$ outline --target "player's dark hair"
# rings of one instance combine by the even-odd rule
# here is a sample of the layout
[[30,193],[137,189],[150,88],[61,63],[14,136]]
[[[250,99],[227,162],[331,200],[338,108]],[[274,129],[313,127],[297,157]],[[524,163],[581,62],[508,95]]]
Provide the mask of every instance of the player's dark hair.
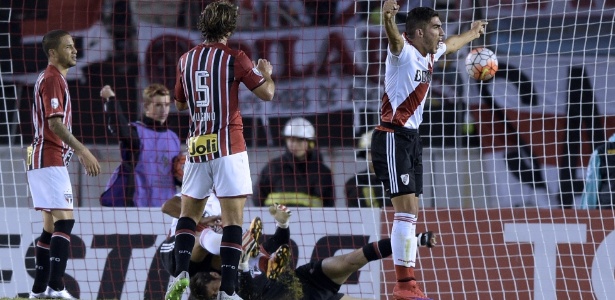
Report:
[[45,34],[42,41],[42,46],[45,54],[48,59],[49,57],[49,50],[54,49],[58,49],[59,45],[60,47],[61,40],[64,36],[69,35],[70,35],[70,33],[64,30],[52,30]]
[[189,285],[190,289],[190,294],[188,300],[212,299],[213,295],[209,295],[207,291],[207,284],[215,279],[209,272],[198,272],[193,276],[191,276]]
[[227,1],[216,1],[207,5],[201,14],[198,25],[198,28],[201,32],[206,42],[216,42],[226,37],[229,37],[235,30],[237,26],[238,8],[237,6]]
[[276,300],[299,299],[303,299],[303,287],[298,277],[296,276],[294,271],[288,266],[279,276],[276,281],[267,280],[264,285],[256,295],[253,295],[255,300]]
[[431,8],[427,7],[417,7],[408,12],[405,27],[405,31],[408,38],[414,38],[415,31],[418,29],[423,29],[426,25],[430,23],[433,17],[439,17],[438,12]]
[[303,299],[303,288],[299,278],[295,276],[295,272],[287,268],[281,275],[278,280],[288,287],[288,293],[289,299]]

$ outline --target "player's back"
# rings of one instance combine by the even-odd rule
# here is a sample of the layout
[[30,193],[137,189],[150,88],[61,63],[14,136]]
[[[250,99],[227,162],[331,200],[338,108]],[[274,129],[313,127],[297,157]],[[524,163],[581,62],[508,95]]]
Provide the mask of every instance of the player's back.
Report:
[[175,88],[175,99],[179,102],[187,102],[191,117],[189,137],[196,137],[213,134],[213,138],[208,140],[208,144],[216,144],[217,148],[202,154],[207,156],[206,160],[246,151],[245,141],[243,135],[243,125],[240,113],[238,100],[239,84],[244,83],[249,90],[253,90],[265,81],[263,76],[255,69],[251,60],[240,50],[234,50],[221,43],[200,44],[181,56],[177,70],[177,80]]

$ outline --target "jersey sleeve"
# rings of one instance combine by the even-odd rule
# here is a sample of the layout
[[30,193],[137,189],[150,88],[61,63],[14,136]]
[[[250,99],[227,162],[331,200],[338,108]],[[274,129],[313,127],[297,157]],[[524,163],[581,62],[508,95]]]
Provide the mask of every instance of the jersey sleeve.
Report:
[[235,63],[235,69],[236,79],[244,84],[248,89],[252,91],[265,82],[265,79],[261,73],[254,65],[244,52],[239,52],[236,58]]
[[387,46],[387,57],[386,59],[388,60],[389,64],[397,66],[405,63],[409,61],[411,58],[412,53],[411,48],[412,46],[408,43],[406,39],[404,37],[404,45],[402,48],[401,52],[397,55],[393,54],[391,51],[389,46]]
[[45,114],[44,118],[59,117],[64,116],[64,89],[62,83],[61,78],[55,77],[49,77],[42,82],[41,91],[43,105]]
[[185,91],[184,93],[183,82],[182,71],[181,67],[184,60],[183,56],[178,62],[176,70],[176,81],[174,89],[175,97],[175,101],[181,102],[185,103],[186,102]]
[[439,61],[437,60],[445,54],[443,53],[446,53],[447,46],[446,45],[444,42],[440,42],[438,45],[438,47],[436,52],[434,55],[434,61]]

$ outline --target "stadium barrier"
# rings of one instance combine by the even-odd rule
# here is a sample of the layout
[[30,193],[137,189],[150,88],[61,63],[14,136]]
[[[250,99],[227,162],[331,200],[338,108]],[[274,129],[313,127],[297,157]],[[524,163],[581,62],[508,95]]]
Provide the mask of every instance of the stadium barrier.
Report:
[[[560,210],[515,208],[501,209],[426,210],[419,218],[427,223],[421,223],[417,231],[430,230],[439,233],[439,245],[432,249],[419,249],[418,275],[428,295],[440,300],[461,298],[470,299],[606,299],[615,294],[615,262],[612,258],[615,254],[615,212],[611,210]],[[81,208],[76,211],[78,225],[72,236],[72,248],[67,270],[67,287],[82,299],[108,298],[125,299],[162,299],[169,276],[161,267],[157,252],[168,231],[170,220],[157,209],[133,209]],[[364,244],[388,235],[393,212],[368,209],[303,209],[296,209],[291,227],[291,234],[295,265],[300,265],[310,260],[346,253]],[[0,267],[2,274],[0,285],[0,296],[11,297],[27,293],[31,287],[34,263],[33,246],[41,224],[21,221],[38,219],[38,212],[24,208],[7,208],[5,214],[8,218],[0,231]],[[379,263],[370,263],[350,278],[340,291],[354,297],[386,299],[393,289],[394,273],[391,260],[387,259]],[[246,222],[256,216],[263,216],[265,234],[272,234],[276,228],[265,208],[248,208],[244,218]]]

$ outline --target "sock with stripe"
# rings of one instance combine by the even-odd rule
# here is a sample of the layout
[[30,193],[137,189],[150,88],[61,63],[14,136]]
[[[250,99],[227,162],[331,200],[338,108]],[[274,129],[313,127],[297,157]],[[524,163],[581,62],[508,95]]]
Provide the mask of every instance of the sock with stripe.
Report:
[[41,293],[45,291],[47,287],[49,279],[50,269],[50,252],[49,250],[52,234],[48,232],[43,230],[36,244],[35,249],[35,259],[36,257],[35,274],[34,283],[32,289],[32,293]]
[[175,246],[174,251],[176,262],[176,267],[175,274],[172,275],[176,277],[183,271],[189,271],[190,260],[192,251],[195,241],[195,236],[196,222],[192,219],[188,217],[183,217],[178,220],[176,228],[175,237]]
[[392,253],[396,274],[396,278],[398,282],[404,282],[412,280],[415,280],[414,271],[417,245],[415,233],[416,229],[416,216],[408,213],[395,213],[391,235],[391,243]]
[[65,288],[63,279],[67,264],[67,262],[70,250],[70,235],[75,222],[74,218],[65,220],[59,220],[54,223],[54,231],[50,240],[49,249],[50,262],[49,281],[48,286],[56,291],[60,291]]
[[233,295],[237,284],[238,276],[238,266],[242,250],[242,228],[237,225],[224,226],[220,250],[221,262],[221,278],[222,276],[220,291],[224,291],[228,295]]

